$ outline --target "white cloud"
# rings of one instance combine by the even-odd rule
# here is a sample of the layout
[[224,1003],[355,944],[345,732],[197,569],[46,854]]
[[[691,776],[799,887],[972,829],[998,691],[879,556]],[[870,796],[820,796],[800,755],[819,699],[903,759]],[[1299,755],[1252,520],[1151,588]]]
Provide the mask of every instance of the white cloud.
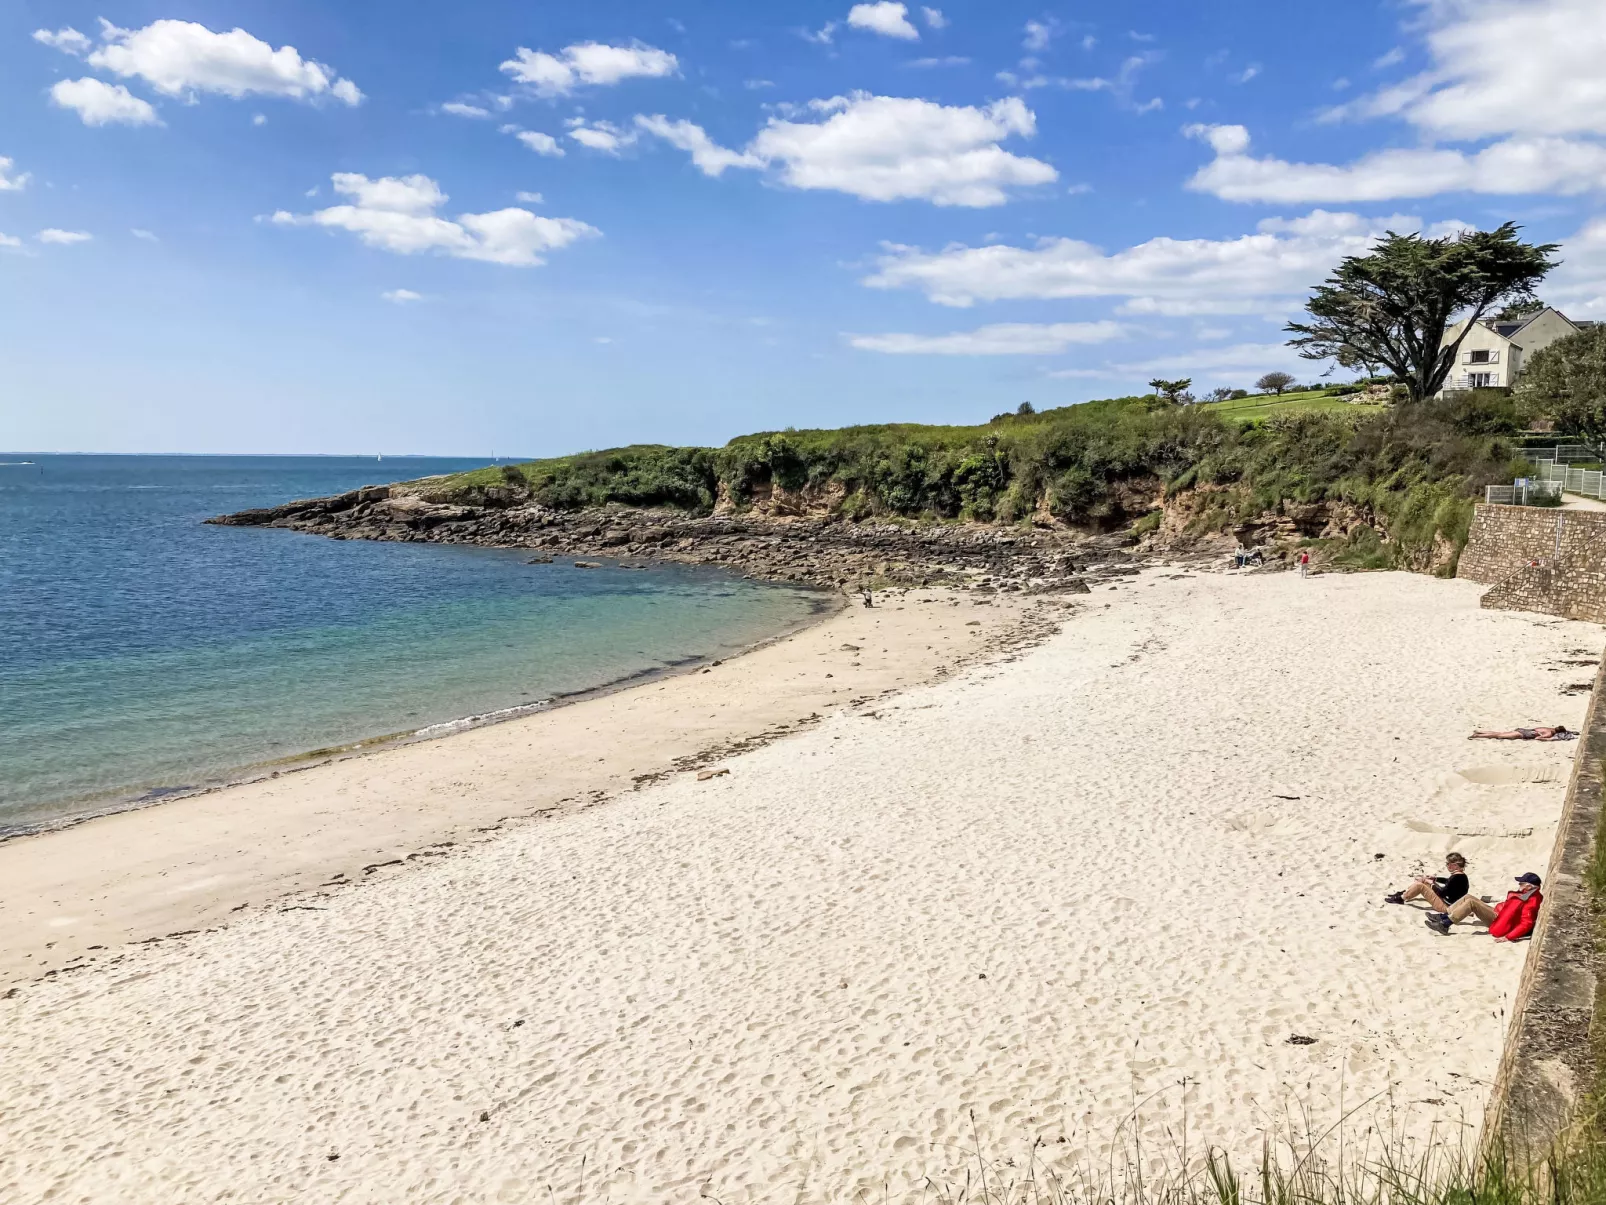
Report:
[[720,146],[713,141],[702,128],[688,121],[672,121],[661,115],[637,116],[636,124],[642,131],[657,137],[690,154],[694,165],[706,175],[716,178],[730,167],[761,167],[764,161],[749,152],[738,152]]
[[382,292],[380,297],[384,300],[393,304],[402,305],[423,300],[423,295],[415,291],[403,288],[399,288]]
[[103,126],[108,124],[151,125],[162,124],[153,106],[143,99],[133,95],[122,84],[108,84],[91,76],[79,79],[58,81],[50,89],[51,100],[57,106],[77,112],[84,124],[91,126]]
[[1217,381],[1243,378],[1248,374],[1258,375],[1274,369],[1288,370],[1304,377],[1317,375],[1319,369],[1298,356],[1297,352],[1285,343],[1241,343],[1232,346],[1201,349],[1156,357],[1136,362],[1112,364],[1108,367],[1116,373],[1142,375],[1172,372],[1189,374],[1195,381]]
[[251,94],[303,100],[330,97],[352,106],[364,99],[357,86],[325,65],[302,57],[293,46],[276,48],[239,28],[221,34],[196,23],[164,18],[138,30],[125,30],[102,20],[102,45],[87,56],[89,64],[126,78],[139,77],[166,96],[187,96],[197,93],[215,93],[238,99]]
[[538,154],[550,157],[562,157],[565,153],[562,147],[553,136],[539,131],[515,130],[515,136],[524,146]]
[[930,7],[922,7],[922,15],[928,27],[935,30],[945,29],[950,23],[949,19],[938,9]]
[[38,232],[36,237],[38,241],[45,244],[62,245],[71,245],[91,241],[93,236],[87,232],[66,230],[54,228],[48,228]]
[[14,162],[10,157],[0,156],[0,192],[13,191],[21,191],[26,185],[30,177],[29,173],[13,174]]
[[617,156],[622,149],[633,144],[638,134],[623,129],[607,121],[588,123],[583,119],[570,120],[568,137],[591,149]]
[[831,44],[835,30],[838,26],[836,22],[827,22],[818,32],[812,32],[806,29],[797,31],[804,40],[815,44],[826,45]]
[[544,203],[544,198],[541,193],[521,190],[515,194],[515,199],[522,203],[539,205]]
[[1383,70],[1396,65],[1404,61],[1405,55],[1404,50],[1399,47],[1395,47],[1377,58],[1372,65],[1374,69]]
[[134,228],[129,232],[135,237],[144,241],[155,242],[160,242],[158,236],[149,230],[138,228]]
[[488,110],[479,106],[463,102],[444,102],[440,107],[442,112],[456,116],[473,119],[484,119],[492,116]]
[[87,52],[93,44],[90,38],[74,28],[67,27],[55,32],[44,29],[35,30],[32,35],[35,41],[69,54],[81,55]]
[[1606,320],[1606,217],[1595,217],[1573,236],[1563,240],[1560,265],[1544,285],[1544,297],[1558,306],[1571,317]]
[[530,86],[539,96],[568,96],[582,85],[612,86],[630,78],[661,78],[676,74],[679,67],[676,55],[635,41],[628,47],[591,42],[570,45],[556,55],[519,47],[514,58],[502,63],[499,69],[518,82]]
[[337,173],[331,177],[335,191],[353,201],[304,215],[278,211],[270,219],[280,225],[310,225],[350,231],[366,245],[402,255],[432,251],[453,257],[516,266],[535,266],[544,263],[544,254],[601,232],[577,219],[540,217],[524,209],[510,208],[479,214],[461,214],[454,222],[434,212],[448,199],[434,180],[422,175],[373,179],[355,173]]
[[1095,322],[1046,324],[994,324],[971,331],[932,336],[901,333],[844,336],[851,345],[860,349],[890,354],[979,355],[1052,355],[1061,353],[1074,344],[1082,345],[1100,343],[1123,337],[1126,332],[1120,324],[1108,320]]
[[1156,238],[1110,255],[1085,241],[1048,237],[1027,248],[1007,245],[951,246],[936,252],[890,245],[864,284],[878,288],[914,288],[939,304],[964,307],[984,300],[1125,297],[1121,312],[1134,315],[1277,314],[1289,312],[1314,282],[1321,280],[1343,256],[1364,253],[1385,230],[1419,230],[1421,220],[1403,215],[1376,218],[1318,210],[1298,219],[1265,219],[1253,234],[1225,240]]
[[1236,83],[1243,84],[1249,82],[1258,76],[1262,70],[1260,64],[1251,64],[1241,72],[1236,74],[1232,78]]
[[0,233],[0,247],[7,248],[19,248],[23,245],[22,240],[16,237]]
[[1592,142],[1547,137],[1511,138],[1472,153],[1446,148],[1391,149],[1371,153],[1347,165],[1292,163],[1274,158],[1254,158],[1249,153],[1249,135],[1243,126],[1187,126],[1185,133],[1208,142],[1217,156],[1190,179],[1186,187],[1232,201],[1260,201],[1276,203],[1360,202],[1423,197],[1454,191],[1507,195],[1553,192],[1574,194],[1606,186],[1606,147]]
[[848,13],[847,24],[852,27],[867,30],[885,36],[907,40],[919,40],[918,30],[907,19],[908,10],[906,5],[892,0],[877,0],[877,2],[855,4]]
[[928,57],[912,60],[905,65],[920,69],[952,66],[962,66],[969,65],[972,60],[965,56],[945,56],[943,57]]
[[252,122],[253,126],[261,127],[267,124],[268,118],[263,114],[259,113],[252,116]]
[[1007,203],[1010,189],[1052,183],[1059,175],[1048,163],[1011,154],[998,144],[1012,135],[1032,136],[1036,118],[1019,98],[1006,98],[985,108],[946,106],[920,99],[881,97],[862,93],[811,102],[804,110],[822,119],[809,122],[774,116],[742,152],[719,147],[697,126],[660,117],[638,119],[638,127],[689,151],[705,174],[716,175],[733,166],[769,168],[783,185],[799,189],[839,191],[873,201],[920,199],[941,206],[988,207]]
[[1036,52],[1046,49],[1057,31],[1052,22],[1029,20],[1024,26],[1025,36],[1022,44],[1027,51]]
[[1596,0],[1416,0],[1425,10],[1431,69],[1401,84],[1381,91],[1349,108],[1348,113],[1360,116],[1401,115],[1429,135],[1445,139],[1477,139],[1505,135],[1536,137],[1606,133],[1606,20],[1606,8]]

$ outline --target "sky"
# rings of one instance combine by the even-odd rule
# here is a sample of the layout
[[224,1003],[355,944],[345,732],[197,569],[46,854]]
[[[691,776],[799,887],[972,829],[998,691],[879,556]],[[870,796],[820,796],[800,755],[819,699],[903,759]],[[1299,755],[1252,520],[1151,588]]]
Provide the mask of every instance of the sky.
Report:
[[1355,0],[1339,5],[1141,0],[1112,4],[753,2],[421,3],[416,0],[17,0],[0,7],[0,450],[543,456],[637,442],[718,444],[741,432],[878,422],[976,422],[1028,400],[1039,408],[1144,391],[1150,377],[1191,377],[1196,394],[1282,369],[1311,380],[1327,368],[1294,357],[1281,329],[1334,264],[1388,229],[1440,234],[1512,220],[1563,251],[1541,295],[1574,318],[1606,318],[1606,5],[1597,0]]

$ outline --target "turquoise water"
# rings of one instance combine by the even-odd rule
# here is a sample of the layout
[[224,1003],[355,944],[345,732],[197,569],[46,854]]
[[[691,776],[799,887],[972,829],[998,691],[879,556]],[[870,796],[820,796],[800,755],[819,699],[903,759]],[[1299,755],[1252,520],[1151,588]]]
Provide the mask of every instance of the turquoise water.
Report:
[[331,540],[291,532],[204,526],[209,515],[474,466],[480,462],[426,459],[1,456],[0,519],[0,835],[221,779],[264,762],[553,698],[736,650],[803,620],[820,602],[815,595],[686,567],[574,569],[571,563],[527,565],[528,552]]

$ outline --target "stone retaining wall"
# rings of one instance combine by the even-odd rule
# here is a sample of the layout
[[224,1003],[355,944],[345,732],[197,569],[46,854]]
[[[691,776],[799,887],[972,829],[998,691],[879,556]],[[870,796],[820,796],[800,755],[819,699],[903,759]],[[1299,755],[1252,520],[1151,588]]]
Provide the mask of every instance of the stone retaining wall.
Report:
[[1460,558],[1456,576],[1491,585],[1481,603],[1486,608],[1534,611],[1594,622],[1606,622],[1606,512],[1481,504],[1476,507],[1468,543]]
[[1601,1035],[1596,1018],[1606,1022],[1606,998],[1601,973],[1606,967],[1597,948],[1601,922],[1594,910],[1586,879],[1601,818],[1606,756],[1606,666],[1597,672],[1590,710],[1582,732],[1552,856],[1543,881],[1544,902],[1518,990],[1503,1055],[1486,1118],[1486,1137],[1501,1135],[1541,1159],[1556,1139],[1590,1113],[1602,1084]]

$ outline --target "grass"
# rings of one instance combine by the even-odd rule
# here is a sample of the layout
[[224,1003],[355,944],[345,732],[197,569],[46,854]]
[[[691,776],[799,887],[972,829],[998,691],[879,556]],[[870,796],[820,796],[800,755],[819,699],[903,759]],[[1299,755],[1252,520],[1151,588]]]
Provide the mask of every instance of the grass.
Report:
[[1246,398],[1219,402],[1203,403],[1205,408],[1230,421],[1246,423],[1287,415],[1313,413],[1346,413],[1373,414],[1382,412],[1387,408],[1385,404],[1353,403],[1349,397],[1330,397],[1325,390],[1276,395],[1253,395]]

